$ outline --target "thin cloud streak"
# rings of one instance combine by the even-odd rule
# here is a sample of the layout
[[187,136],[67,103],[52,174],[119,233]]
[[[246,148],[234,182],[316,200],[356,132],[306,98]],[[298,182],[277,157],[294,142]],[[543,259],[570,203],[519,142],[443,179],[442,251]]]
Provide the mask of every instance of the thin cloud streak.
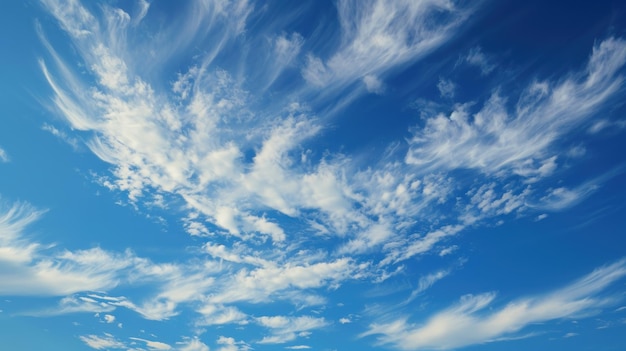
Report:
[[[339,49],[325,61],[313,55],[308,56],[307,63],[301,74],[311,85],[323,87],[343,87],[361,79],[372,89],[371,81],[390,69],[409,62],[414,61],[425,55],[441,44],[453,34],[455,29],[466,20],[472,10],[463,8],[452,1],[443,0],[413,1],[397,1],[392,3],[375,0],[362,1],[342,0],[337,5],[342,33],[342,43]],[[429,20],[436,15],[440,20],[436,22]]]
[[7,152],[2,148],[0,146],[0,163],[6,163],[10,161],[10,159]]
[[472,114],[467,104],[458,104],[449,116],[442,114],[428,118],[423,129],[417,129],[410,143],[410,149],[406,156],[406,162],[423,170],[451,170],[461,168],[475,169],[488,174],[515,174],[528,178],[545,176],[551,173],[554,152],[551,148],[558,138],[586,121],[620,90],[623,80],[620,71],[626,61],[626,43],[623,39],[609,38],[594,46],[592,54],[585,70],[559,82],[535,82],[525,89],[515,106],[514,111],[509,112],[506,97],[502,97],[500,92],[495,92],[479,111]]
[[626,276],[626,258],[609,265],[601,267],[571,284],[541,296],[518,299],[502,307],[493,306],[496,299],[496,293],[463,296],[459,303],[435,314],[418,324],[409,322],[407,318],[397,319],[391,322],[375,323],[361,336],[376,335],[381,343],[403,350],[451,349],[498,340],[504,337],[514,337],[516,333],[533,324],[559,319],[571,317],[602,308],[615,302],[614,298],[600,296],[603,291]]

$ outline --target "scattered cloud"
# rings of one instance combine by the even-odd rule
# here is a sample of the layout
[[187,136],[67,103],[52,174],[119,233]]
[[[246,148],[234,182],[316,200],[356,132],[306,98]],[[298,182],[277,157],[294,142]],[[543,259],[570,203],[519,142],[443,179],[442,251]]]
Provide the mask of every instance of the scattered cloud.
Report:
[[545,196],[541,197],[538,202],[530,203],[529,205],[539,209],[543,209],[553,211],[561,211],[577,204],[594,193],[594,192],[600,188],[603,183],[623,172],[622,166],[611,170],[595,178],[589,180],[577,186],[570,189],[563,187],[548,189]]
[[312,330],[321,328],[327,325],[326,321],[322,318],[307,316],[296,317],[276,316],[265,316],[257,318],[258,324],[271,330],[271,335],[265,337],[258,343],[265,344],[279,344],[294,340],[299,336],[307,335]]
[[[472,9],[463,8],[450,1],[431,0],[418,2],[402,0],[391,3],[378,0],[371,0],[360,2],[342,0],[337,3],[342,39],[342,45],[326,60],[310,55],[302,72],[303,77],[314,86],[323,87],[344,87],[359,79],[363,79],[371,92],[371,80],[392,69],[400,65],[415,61],[424,56],[447,40],[468,17]],[[430,20],[436,16],[438,21]]]
[[458,246],[456,245],[452,245],[452,246],[444,248],[439,253],[440,256],[446,256],[451,254],[457,250],[458,250]]
[[150,350],[172,350],[171,346],[165,343],[138,338],[134,337],[129,338],[133,340],[144,342],[146,346]]
[[64,131],[60,130],[57,128],[49,124],[44,124],[42,127],[43,130],[48,132],[60,139],[64,142],[71,146],[74,150],[78,150],[79,146],[79,142],[77,139],[70,136]]
[[517,102],[513,111],[509,111],[506,100],[497,90],[478,112],[471,113],[469,104],[457,104],[450,115],[439,114],[428,119],[422,129],[417,129],[410,143],[410,149],[406,156],[406,162],[426,170],[475,169],[488,174],[511,173],[527,177],[540,177],[549,174],[553,167],[555,149],[550,148],[561,135],[582,124],[619,90],[622,80],[619,71],[626,61],[626,42],[621,39],[609,38],[596,45],[585,70],[559,82],[536,82],[528,86]]
[[379,335],[379,342],[404,350],[441,349],[457,348],[486,342],[512,336],[532,324],[570,317],[596,310],[614,302],[610,297],[598,296],[603,290],[626,276],[626,260],[620,260],[610,265],[601,267],[571,284],[541,296],[521,298],[511,302],[502,307],[494,306],[496,293],[463,296],[458,304],[436,313],[420,324],[410,323],[406,317],[389,322],[372,324],[369,330],[361,335]]
[[[368,280],[377,285],[405,273],[406,261],[427,255],[444,260],[460,247],[451,243],[460,233],[487,220],[530,213],[539,220],[547,215],[536,211],[558,211],[570,208],[594,192],[603,182],[604,176],[577,186],[544,184],[570,159],[586,154],[583,145],[560,150],[557,145],[567,134],[581,127],[596,135],[611,123],[591,120],[622,87],[621,69],[626,61],[626,41],[612,37],[596,44],[585,68],[558,79],[531,82],[517,99],[496,88],[486,102],[453,103],[462,83],[440,77],[437,85],[442,103],[420,100],[415,105],[424,123],[413,127],[408,142],[390,145],[386,154],[364,166],[361,154],[344,154],[329,150],[313,150],[312,144],[333,128],[325,115],[366,93],[382,94],[389,92],[389,77],[447,42],[474,10],[454,1],[336,1],[340,38],[331,44],[318,44],[299,32],[246,32],[253,5],[246,1],[199,1],[185,5],[179,20],[164,24],[153,40],[146,40],[141,24],[150,14],[151,2],[138,1],[134,9],[83,6],[79,1],[41,0],[70,38],[77,57],[60,56],[38,26],[39,36],[48,53],[38,64],[53,94],[49,107],[67,122],[68,130],[45,124],[42,128],[76,148],[83,145],[110,167],[110,173],[94,175],[97,182],[112,191],[124,193],[132,206],[167,209],[181,218],[182,227],[202,245],[191,259],[159,264],[128,250],[118,252],[99,248],[65,250],[27,237],[24,231],[41,213],[20,203],[0,214],[0,280],[15,282],[0,288],[0,294],[63,296],[56,308],[36,313],[47,315],[89,311],[102,313],[105,323],[116,323],[113,311],[124,307],[149,320],[168,320],[180,316],[184,307],[194,310],[194,328],[254,325],[268,331],[256,341],[261,344],[285,344],[328,325],[324,317],[284,315],[258,317],[249,304],[290,302],[299,311],[307,307],[323,308],[328,303],[326,295],[353,280]],[[372,324],[366,335],[378,335],[382,343],[402,349],[451,348],[514,337],[528,325],[571,316],[609,303],[595,295],[622,275],[623,261],[599,271],[570,286],[547,295],[516,300],[505,307],[498,307],[495,293],[468,296],[420,324],[409,323],[409,318]],[[209,347],[197,338],[187,338],[175,345],[132,337],[150,350],[208,351]],[[496,62],[477,46],[463,59],[487,75],[495,70]],[[109,334],[81,336],[81,340],[96,350],[129,347]],[[421,276],[407,301],[413,300],[452,271],[440,270]],[[150,286],[148,295],[123,297],[85,292]],[[217,341],[217,351],[250,350],[249,343],[222,336]],[[178,65],[181,55],[192,46],[204,48],[189,60],[189,66]],[[456,174],[468,169],[486,178],[470,182]],[[246,71],[245,59],[267,68],[259,73]],[[222,56],[228,49],[243,53],[236,60]],[[288,75],[290,83],[285,93],[277,84]],[[9,160],[0,148],[0,162]],[[339,320],[341,324],[351,323],[350,316]],[[81,68],[71,68],[78,57]],[[288,349],[308,349],[303,344]]]
[[105,314],[103,318],[106,323],[111,323],[115,322],[116,318],[114,315],[106,314]]
[[422,236],[411,237],[407,243],[403,246],[394,247],[387,256],[381,262],[381,264],[397,263],[408,259],[414,256],[428,252],[438,243],[448,237],[455,235],[466,227],[462,225],[451,225],[429,232]]
[[210,350],[208,346],[201,341],[196,337],[192,338],[188,338],[181,342],[177,342],[176,344],[179,351],[208,351]]
[[228,337],[220,336],[217,341],[217,344],[222,345],[217,351],[245,351],[252,350],[252,347],[246,343],[242,341],[236,341],[233,337]]
[[197,311],[203,316],[196,322],[198,326],[218,325],[235,323],[240,324],[247,324],[248,320],[248,316],[235,307],[231,306],[216,305],[210,304],[212,305],[206,305]]
[[487,75],[493,71],[497,67],[486,54],[482,50],[480,47],[473,47],[469,52],[465,59],[468,64],[478,67],[481,71],[481,75]]
[[621,120],[615,121],[610,121],[606,119],[599,119],[589,127],[588,132],[591,134],[596,134],[607,129],[616,130],[626,128],[626,121]]
[[440,96],[444,98],[453,98],[455,93],[456,86],[452,81],[443,79],[444,78],[440,78],[437,87],[440,93]]
[[2,148],[0,146],[0,162],[5,163],[9,162],[10,160],[10,159],[7,152]]
[[376,77],[372,75],[368,75],[364,77],[363,76],[363,81],[365,84],[367,91],[372,93],[381,94],[384,92],[384,86],[382,82]]
[[426,275],[420,278],[418,282],[418,287],[412,291],[410,297],[409,295],[408,301],[412,301],[414,299],[423,292],[428,289],[438,281],[444,278],[450,274],[450,270],[442,270]]
[[79,338],[88,346],[92,348],[97,350],[116,349],[126,349],[127,347],[125,344],[115,338],[111,335],[106,333],[102,336],[92,335],[80,336]]

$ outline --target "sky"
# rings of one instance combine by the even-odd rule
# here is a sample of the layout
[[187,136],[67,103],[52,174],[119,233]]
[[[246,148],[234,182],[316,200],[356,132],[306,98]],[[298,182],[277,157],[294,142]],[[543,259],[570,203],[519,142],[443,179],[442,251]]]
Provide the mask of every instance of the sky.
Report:
[[5,0],[0,6],[0,114],[0,348],[10,350],[167,350],[190,351],[307,350],[332,351],[363,350],[624,350],[626,340],[626,3],[619,0],[576,1],[334,0],[279,1],[230,0],[156,1]]

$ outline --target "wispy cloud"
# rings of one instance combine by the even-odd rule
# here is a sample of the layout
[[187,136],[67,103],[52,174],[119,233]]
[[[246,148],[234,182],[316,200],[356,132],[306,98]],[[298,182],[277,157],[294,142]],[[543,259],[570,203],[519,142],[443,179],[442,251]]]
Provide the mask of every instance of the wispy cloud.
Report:
[[112,349],[125,349],[127,346],[122,342],[118,340],[111,335],[106,333],[102,336],[94,335],[79,336],[81,340],[90,347],[97,350]]
[[[166,320],[180,315],[184,306],[196,312],[193,327],[253,324],[270,330],[259,343],[286,343],[327,325],[326,319],[308,316],[256,316],[246,304],[289,302],[297,307],[326,305],[326,294],[353,280],[367,279],[377,283],[403,273],[405,261],[430,253],[439,259],[459,248],[451,243],[458,234],[484,220],[538,209],[555,211],[574,204],[595,189],[595,184],[572,189],[560,185],[542,193],[543,181],[558,170],[563,156],[554,146],[561,137],[584,124],[614,96],[623,82],[619,71],[626,60],[626,42],[612,38],[596,44],[586,69],[552,81],[531,83],[512,107],[504,90],[496,90],[486,103],[455,104],[448,115],[439,113],[445,106],[433,104],[423,111],[424,125],[412,128],[408,143],[393,143],[386,154],[364,166],[361,154],[342,154],[313,146],[329,129],[325,110],[339,108],[365,93],[387,94],[386,76],[423,57],[449,40],[473,11],[453,1],[337,1],[340,37],[322,50],[301,33],[266,30],[259,36],[246,31],[254,6],[246,1],[197,1],[185,5],[182,13],[146,40],[146,30],[154,4],[139,0],[133,11],[66,0],[42,0],[71,40],[85,72],[71,67],[70,60],[56,52],[39,25],[39,35],[49,54],[39,65],[52,91],[52,109],[66,120],[73,133],[47,125],[43,128],[69,142],[84,142],[91,152],[110,165],[111,173],[96,175],[97,181],[109,190],[124,192],[133,206],[151,206],[155,199],[181,218],[185,229],[203,243],[192,259],[175,263],[155,263],[130,251],[114,252],[99,248],[80,250],[43,250],[40,243],[23,239],[20,229],[1,246],[15,262],[14,284],[0,292],[25,294],[37,287],[53,296],[66,296],[55,312],[131,310],[150,320]],[[482,306],[493,304],[493,294],[468,297],[440,317],[485,323]],[[403,321],[395,325],[377,324],[369,334],[392,335],[382,341],[398,346],[418,328]],[[436,88],[449,103],[463,87],[442,76]],[[450,273],[444,269],[422,277],[410,300]],[[495,63],[475,48],[466,59],[490,74]],[[150,285],[150,295],[113,297],[117,287],[134,288]],[[487,178],[468,185],[454,174],[460,169],[474,169]],[[475,338],[494,338],[530,323],[521,317],[506,330],[476,333]],[[221,350],[244,350],[248,345],[223,336],[217,341]],[[183,350],[208,350],[207,345],[194,338],[173,346]],[[545,299],[531,299],[526,315],[536,314],[535,305],[545,306]],[[94,344],[117,341],[109,337],[88,336]],[[267,68],[260,72],[249,71],[246,59]],[[291,78],[287,93],[277,87],[285,75]],[[435,345],[443,339],[432,338],[412,345]],[[457,346],[475,342],[469,336],[461,335]],[[16,223],[29,216],[14,215],[6,223]],[[98,296],[87,296],[85,290],[108,291]],[[566,315],[558,312],[535,320],[545,320]],[[237,57],[226,55],[230,51],[242,52]]]
[[[24,313],[31,315],[52,315],[81,312],[111,312],[117,307],[128,307],[154,319],[163,319],[175,314],[174,310],[179,303],[201,298],[203,290],[211,283],[211,279],[193,272],[193,268],[166,264],[160,265],[143,258],[138,257],[128,250],[121,253],[107,251],[100,248],[73,251],[58,249],[51,245],[45,245],[27,238],[25,234],[27,227],[40,217],[41,212],[26,204],[18,203],[0,212],[0,268],[0,275],[3,280],[12,282],[0,287],[0,293],[7,295],[60,296],[90,291],[110,290],[120,285],[133,285],[161,281],[161,292],[143,307],[138,307],[124,299],[107,298],[91,295],[75,295],[64,297],[56,308],[39,311],[29,311]],[[115,320],[112,315],[104,318],[110,323]]]
[[238,341],[231,337],[220,336],[217,341],[217,344],[222,345],[217,351],[248,351],[254,349],[249,345],[242,341]]
[[456,86],[452,81],[441,78],[437,84],[437,87],[440,93],[440,96],[446,98],[453,98],[455,93]]
[[257,322],[261,325],[271,330],[271,335],[263,338],[259,343],[264,344],[279,344],[294,340],[299,336],[305,336],[309,335],[311,330],[318,329],[327,325],[326,321],[322,318],[311,317],[309,316],[296,317],[274,316],[269,317],[265,316],[257,318]]
[[369,330],[362,336],[379,335],[379,342],[404,350],[449,349],[487,342],[511,336],[532,324],[570,317],[595,310],[611,304],[615,301],[611,296],[601,296],[602,291],[626,276],[626,260],[621,260],[610,265],[601,267],[571,284],[541,296],[520,298],[502,307],[493,306],[497,295],[493,293],[463,296],[459,303],[433,315],[419,324],[410,323],[407,318],[397,319],[391,322],[377,323],[371,325]]
[[188,339],[181,342],[177,342],[176,344],[179,351],[208,351],[210,350],[208,346],[197,338],[197,337],[193,338],[188,338]]
[[10,161],[10,159],[7,153],[4,149],[0,147],[0,162],[6,163]]
[[[108,333],[103,333],[102,336],[92,334],[79,337],[86,345],[94,349],[99,350],[121,349],[126,350],[148,350],[152,351],[157,350],[197,351],[209,351],[209,347],[197,338],[183,338],[183,340],[176,343],[176,348],[166,343],[135,337],[129,337],[129,341],[124,341],[117,338],[113,335]],[[146,346],[141,347],[137,347],[138,342]],[[225,349],[229,351],[239,351],[236,349]]]
[[465,61],[469,64],[478,67],[483,75],[487,75],[493,71],[496,67],[495,65],[482,50],[480,47],[473,47],[469,52],[465,58]]
[[407,300],[408,303],[413,300],[420,294],[428,289],[432,286],[438,281],[444,278],[450,274],[450,270],[441,270],[434,273],[429,274],[424,276],[419,279],[417,288],[412,291],[411,294]]
[[503,172],[517,174],[527,178],[544,176],[550,173],[557,151],[551,148],[558,138],[577,126],[581,125],[618,91],[623,79],[619,73],[626,60],[626,42],[621,39],[610,38],[596,45],[585,70],[559,82],[535,82],[526,88],[511,112],[507,105],[507,99],[497,90],[478,112],[472,113],[468,104],[457,104],[450,115],[439,114],[428,119],[423,129],[417,129],[410,143],[411,147],[406,156],[406,162],[418,166],[423,170],[470,168],[491,174]]
[[[479,185],[476,189],[462,190],[447,173],[459,168],[477,169],[488,175],[515,174],[532,183],[555,172],[559,158],[550,148],[556,138],[582,122],[613,95],[622,81],[617,72],[624,60],[624,41],[611,38],[597,45],[586,70],[558,82],[537,82],[528,88],[512,112],[507,112],[506,97],[496,92],[480,111],[472,114],[470,104],[457,105],[450,117],[441,114],[427,119],[424,129],[415,128],[404,162],[381,160],[374,168],[361,169],[356,156],[327,153],[311,157],[313,151],[306,146],[325,132],[323,123],[302,100],[310,96],[310,91],[290,93],[288,98],[262,107],[256,104],[261,94],[298,58],[307,39],[297,33],[264,34],[260,58],[271,52],[276,63],[260,86],[249,85],[247,91],[236,76],[212,64],[220,51],[242,33],[252,5],[245,2],[202,3],[203,11],[188,13],[189,21],[164,29],[165,36],[181,30],[188,40],[204,37],[219,38],[196,63],[166,78],[143,70],[129,46],[141,27],[130,25],[132,16],[124,11],[104,6],[96,15],[76,1],[67,10],[62,1],[45,0],[45,5],[69,34],[92,79],[83,79],[56,53],[43,34],[39,35],[51,55],[54,67],[42,60],[40,66],[54,93],[53,105],[74,129],[83,130],[89,148],[95,155],[112,165],[112,175],[99,176],[100,183],[112,190],[125,191],[133,204],[149,203],[151,198],[185,202],[185,228],[193,235],[217,234],[222,238],[206,248],[210,254],[234,265],[259,264],[258,273],[272,270],[280,276],[281,268],[271,267],[257,257],[273,257],[278,267],[289,262],[276,248],[298,249],[297,240],[280,224],[283,217],[297,219],[299,230],[324,233],[341,238],[335,250],[341,255],[362,255],[382,247],[385,254],[381,264],[394,264],[437,248],[438,243],[483,218],[503,215],[522,210],[532,189],[502,189],[497,185]],[[384,88],[380,75],[402,64],[414,61],[448,40],[472,10],[449,1],[403,2],[389,4],[374,0],[361,4],[341,0],[337,5],[343,40],[324,60],[310,54],[303,73],[310,83],[343,87],[363,79],[371,92]],[[471,202],[459,207],[458,223],[430,225],[432,233],[422,236],[409,230],[416,221],[437,222],[437,206],[445,204],[461,191],[474,193]],[[263,293],[281,291],[289,285],[275,284],[275,288],[235,289],[245,295],[239,297],[215,295],[215,304],[244,299],[259,300]],[[315,286],[337,283],[354,271],[354,264],[340,264],[339,271]],[[225,250],[224,242],[232,238],[242,245],[236,250]],[[332,259],[305,268],[332,266],[344,261]],[[231,284],[247,284],[246,272],[240,272]],[[450,81],[441,79],[442,94],[452,94]],[[187,44],[176,42],[163,57],[181,50]],[[147,53],[157,49],[161,38],[147,44]],[[151,14],[140,9],[136,16],[143,18]],[[408,244],[409,251],[399,250],[400,243]],[[440,21],[426,21],[435,14]],[[152,84],[166,79],[171,84]],[[254,115],[264,116],[262,125]]]
[[141,338],[132,337],[129,339],[133,340],[143,342],[149,350],[172,350],[172,347],[166,343],[155,341],[143,339]]
[[536,202],[530,203],[529,205],[540,209],[544,209],[554,211],[561,211],[579,203],[591,195],[602,186],[602,184],[619,174],[623,173],[623,167],[617,167],[595,178],[589,180],[577,186],[571,188],[561,187],[549,189],[546,194]]
[[[308,56],[308,61],[303,71],[304,78],[310,83],[317,86],[344,86],[362,79],[371,92],[373,86],[372,82],[383,74],[399,65],[414,61],[428,53],[441,44],[453,34],[455,29],[466,20],[471,10],[464,8],[452,1],[431,0],[418,2],[412,1],[397,1],[392,3],[376,0],[360,1],[344,0],[337,3],[342,34],[341,46],[326,60],[313,56]],[[430,20],[436,16],[438,21]]]
[[49,132],[56,137],[57,137],[69,145],[76,151],[79,147],[79,142],[77,139],[70,136],[65,132],[49,124],[44,124],[42,127],[43,130]]

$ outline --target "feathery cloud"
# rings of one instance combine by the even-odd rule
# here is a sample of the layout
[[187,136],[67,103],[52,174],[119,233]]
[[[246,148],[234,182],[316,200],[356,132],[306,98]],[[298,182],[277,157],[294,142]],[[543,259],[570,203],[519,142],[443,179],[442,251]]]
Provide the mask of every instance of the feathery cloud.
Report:
[[474,169],[488,174],[511,173],[527,177],[541,177],[547,175],[553,168],[555,150],[551,148],[558,138],[585,121],[602,107],[604,103],[615,95],[623,81],[620,71],[626,61],[626,43],[623,39],[609,38],[596,45],[585,70],[559,82],[536,82],[527,87],[517,102],[513,111],[509,111],[506,98],[496,91],[478,112],[471,113],[467,104],[457,105],[449,116],[441,114],[428,119],[423,129],[417,129],[410,143],[411,147],[406,156],[406,162],[419,167],[423,170],[450,170],[462,168]]
[[379,335],[379,341],[403,350],[450,349],[497,340],[503,337],[510,337],[532,324],[570,317],[604,307],[614,301],[609,297],[600,296],[603,290],[626,276],[626,260],[620,260],[610,265],[601,267],[571,284],[559,289],[540,296],[517,299],[502,307],[493,306],[496,297],[495,293],[463,296],[458,304],[436,313],[420,324],[411,323],[405,318],[395,320],[391,322],[377,323],[371,325],[369,330],[361,335]]
[[7,153],[4,149],[0,147],[0,162],[6,163],[10,161],[10,159]]

